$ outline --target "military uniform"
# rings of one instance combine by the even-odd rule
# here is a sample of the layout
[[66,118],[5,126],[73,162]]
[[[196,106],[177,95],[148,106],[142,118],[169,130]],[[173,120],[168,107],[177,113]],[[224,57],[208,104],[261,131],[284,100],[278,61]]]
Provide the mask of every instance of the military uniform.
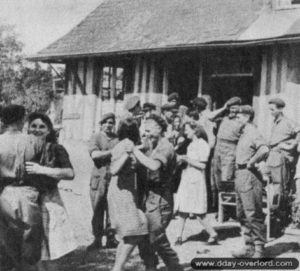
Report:
[[[107,194],[109,182],[111,177],[110,174],[110,163],[111,155],[109,155],[100,159],[94,159],[94,169],[93,167],[90,183],[90,195],[92,206],[94,212],[92,220],[92,226],[93,232],[95,239],[101,241],[101,239],[104,234],[104,214],[107,209]],[[92,136],[89,142],[89,153],[92,154],[92,152],[97,150],[104,151],[111,150],[118,142],[116,135],[108,137],[105,133],[101,132]],[[107,225],[108,228],[111,225]]]
[[[157,171],[152,171],[148,170],[146,179],[146,197],[144,206],[144,210],[148,220],[149,226],[149,230],[150,242],[153,254],[155,250],[163,260],[170,271],[182,270],[182,267],[180,266],[178,257],[176,253],[171,247],[166,234],[166,229],[172,217],[173,207],[173,201],[171,180],[176,164],[176,157],[172,144],[164,137],[150,155],[152,159],[160,161],[162,165]],[[155,262],[150,261],[156,258],[149,254],[149,245],[144,244],[138,248],[140,248],[140,254],[146,265],[147,266],[156,265]]]
[[212,180],[212,187],[217,186],[218,191],[233,190],[233,183],[235,171],[236,146],[240,136],[241,130],[241,124],[238,123],[235,118],[230,118],[226,116],[221,122],[217,136],[217,141],[214,153],[213,161]]
[[259,173],[256,168],[247,169],[247,164],[261,146],[265,146],[266,143],[254,125],[248,123],[243,130],[236,149],[236,162],[237,166],[235,184],[235,190],[237,194],[236,202],[237,204],[237,217],[240,222],[242,227],[244,230],[244,235],[246,244],[264,245],[266,241],[265,233],[264,216],[262,208],[262,194],[263,188]]

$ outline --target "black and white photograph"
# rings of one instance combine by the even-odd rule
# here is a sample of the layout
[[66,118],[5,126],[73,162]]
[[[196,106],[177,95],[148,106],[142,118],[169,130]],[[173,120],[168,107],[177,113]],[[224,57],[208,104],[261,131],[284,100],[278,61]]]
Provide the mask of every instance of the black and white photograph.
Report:
[[300,270],[300,0],[0,0],[0,271],[183,271],[206,270]]

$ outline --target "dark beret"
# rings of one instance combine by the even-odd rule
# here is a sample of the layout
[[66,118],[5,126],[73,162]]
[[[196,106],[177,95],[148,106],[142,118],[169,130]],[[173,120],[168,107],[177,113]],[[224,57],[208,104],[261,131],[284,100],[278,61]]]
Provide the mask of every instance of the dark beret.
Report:
[[207,104],[206,100],[202,97],[197,97],[190,102],[195,106],[200,107],[204,109],[206,108]]
[[246,114],[252,117],[254,116],[254,110],[252,106],[248,105],[241,105],[238,109],[237,113]]
[[179,100],[179,94],[175,92],[171,93],[168,97],[168,102],[171,102],[173,100]]
[[110,119],[114,119],[113,120],[115,123],[115,117],[114,113],[107,113],[103,115],[100,122],[101,126],[105,121],[106,123],[106,120]]
[[235,105],[240,105],[241,103],[242,102],[240,97],[233,97],[229,99],[226,103],[228,107]]
[[152,103],[144,103],[143,105],[143,109],[141,110],[145,111],[156,110],[156,105],[155,105]]
[[134,96],[130,97],[127,101],[125,105],[125,109],[129,111],[133,109],[140,101],[140,100],[139,96]]
[[273,104],[277,105],[277,107],[285,108],[283,107],[285,107],[285,103],[281,98],[275,97],[277,98],[272,98],[269,100],[269,104]]
[[161,108],[162,111],[172,111],[176,109],[176,106],[172,104],[168,103],[161,106]]
[[23,106],[19,105],[9,105],[5,107],[4,107],[1,112],[1,118],[2,122],[6,125],[12,124],[23,119],[25,116],[25,109]]

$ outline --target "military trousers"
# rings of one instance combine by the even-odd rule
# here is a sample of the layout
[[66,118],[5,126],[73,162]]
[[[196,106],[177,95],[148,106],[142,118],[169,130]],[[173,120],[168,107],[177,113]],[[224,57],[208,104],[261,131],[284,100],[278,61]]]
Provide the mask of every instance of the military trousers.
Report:
[[162,259],[169,270],[176,271],[183,270],[179,263],[179,259],[177,253],[172,249],[169,241],[166,234],[166,229],[170,222],[172,218],[173,210],[173,203],[171,199],[171,192],[169,199],[167,201],[159,195],[155,194],[150,191],[150,193],[146,200],[145,214],[148,220],[149,226],[149,237],[148,242],[146,241],[139,245],[140,255],[144,262],[147,267],[151,267],[156,266],[157,262],[155,254],[156,252]]
[[236,172],[235,186],[235,190],[237,194],[236,200],[237,206],[237,217],[244,231],[245,242],[259,245],[261,244],[265,244],[266,240],[266,228],[264,224],[265,215],[264,215],[262,207],[262,197],[263,187],[262,183],[259,178],[259,174],[256,169],[250,170],[246,169],[238,169]]

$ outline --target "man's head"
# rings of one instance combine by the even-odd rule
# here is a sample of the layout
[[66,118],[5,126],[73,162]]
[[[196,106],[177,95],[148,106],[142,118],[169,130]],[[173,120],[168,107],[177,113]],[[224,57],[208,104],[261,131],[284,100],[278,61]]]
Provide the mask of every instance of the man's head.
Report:
[[167,103],[169,104],[165,104],[161,107],[161,111],[165,119],[168,123],[171,123],[173,120],[173,118],[175,114],[176,107],[174,105]]
[[2,109],[1,116],[2,123],[7,127],[12,125],[16,126],[21,130],[23,129],[24,123],[25,113],[25,109],[23,106],[19,105],[8,105]]
[[104,115],[103,115],[100,122],[101,128],[101,130],[105,133],[109,135],[109,134],[113,133],[115,126],[115,115],[112,113],[108,113]]
[[225,105],[227,107],[229,114],[228,112],[228,117],[231,118],[235,118],[236,116],[237,110],[241,104],[241,102],[242,102],[240,97],[233,97],[231,98],[227,101]]
[[243,125],[247,125],[245,124],[250,123],[253,121],[255,113],[254,112],[253,108],[249,105],[243,105],[239,107],[237,113],[236,112],[236,117],[237,121]]
[[280,98],[273,98],[269,100],[269,109],[271,113],[272,116],[276,119],[281,115],[282,115],[284,107],[285,107],[285,102]]
[[179,94],[175,92],[171,93],[168,97],[168,103],[174,105],[174,106],[178,106],[179,104]]
[[125,105],[125,109],[129,111],[133,116],[137,116],[138,115],[141,113],[141,109],[140,98],[137,96],[133,96],[131,97],[127,100],[127,101]]
[[156,109],[156,106],[152,103],[144,103],[143,106],[142,110],[144,113],[145,118],[148,118],[151,114],[155,113]]
[[191,101],[194,111],[195,110],[199,113],[206,109],[207,105],[207,104],[206,100],[202,97],[197,97]]
[[148,139],[149,139],[153,146],[154,147],[156,146],[159,140],[163,135],[167,128],[167,125],[163,118],[155,114],[153,114],[149,116],[145,123],[145,134]]

